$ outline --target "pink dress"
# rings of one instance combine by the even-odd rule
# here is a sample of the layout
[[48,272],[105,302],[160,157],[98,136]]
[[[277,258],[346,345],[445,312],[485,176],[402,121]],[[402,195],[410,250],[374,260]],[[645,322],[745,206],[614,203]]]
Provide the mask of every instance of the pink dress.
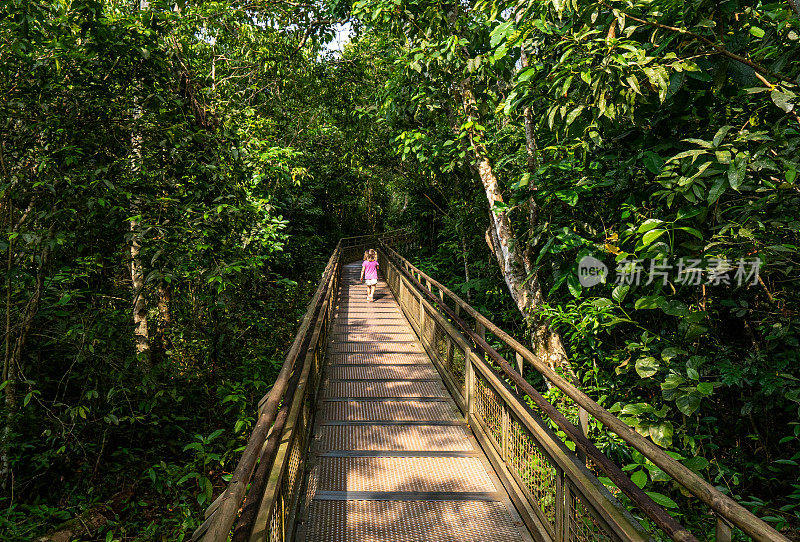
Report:
[[379,265],[377,261],[365,261],[362,263],[362,267],[364,274],[365,283],[368,285],[373,285],[377,283],[378,275],[378,269]]

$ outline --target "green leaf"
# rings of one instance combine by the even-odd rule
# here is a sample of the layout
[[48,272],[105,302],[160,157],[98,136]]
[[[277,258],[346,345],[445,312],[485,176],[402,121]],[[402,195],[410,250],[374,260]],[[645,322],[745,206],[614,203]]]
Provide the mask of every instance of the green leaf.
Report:
[[666,496],[660,493],[654,492],[646,492],[647,495],[655,502],[661,506],[667,508],[676,508],[679,506],[673,500]]
[[759,27],[751,26],[749,30],[750,34],[757,38],[763,38],[765,34],[765,31]]
[[686,351],[678,348],[672,347],[667,347],[662,350],[661,355],[663,361],[668,361],[682,354],[686,354]]
[[648,356],[637,359],[635,366],[636,371],[641,378],[648,378],[657,373],[660,366],[659,362],[653,356]]
[[574,120],[578,117],[584,108],[584,107],[585,106],[581,105],[572,110],[567,116],[566,119],[566,124],[567,126],[571,125]]
[[720,196],[723,194],[728,183],[728,179],[724,176],[720,175],[715,181],[708,193],[707,200],[708,204],[712,204],[717,201]]
[[631,88],[638,94],[642,94],[641,93],[637,79],[634,75],[626,76],[626,80]]
[[722,127],[718,130],[713,138],[712,143],[714,147],[718,147],[721,142],[725,136],[733,127],[728,125]]
[[682,462],[686,467],[696,472],[701,471],[708,467],[709,463],[704,457],[700,456],[697,456],[687,459]]
[[642,160],[643,164],[650,172],[656,175],[660,174],[664,165],[665,161],[661,156],[654,152],[650,151],[646,151],[643,155]]
[[701,399],[697,393],[693,392],[692,392],[679,396],[676,400],[676,405],[682,413],[688,416],[694,414],[699,408],[701,403]]
[[647,476],[645,472],[641,470],[638,470],[630,476],[632,482],[641,489],[646,485],[647,481]]
[[621,413],[623,415],[637,416],[644,413],[648,413],[654,410],[652,406],[647,403],[629,403],[622,408]]
[[770,95],[773,102],[781,109],[786,113],[790,112],[794,109],[794,105],[791,101],[791,96],[786,93],[776,89],[771,91]]
[[641,233],[646,232],[652,230],[658,226],[663,223],[663,220],[652,218],[647,220],[638,228],[637,233]]
[[738,165],[738,163],[741,161],[737,159],[736,161],[729,164],[728,176],[728,180],[730,185],[733,189],[738,191],[738,189],[745,177],[745,168]]
[[697,385],[697,391],[706,396],[713,394],[714,384],[709,382],[702,382]]
[[622,303],[630,289],[630,285],[618,285],[613,289],[612,294],[612,299],[618,303]]
[[661,390],[669,390],[674,389],[686,382],[685,378],[680,375],[674,373],[669,375],[661,385]]
[[654,443],[665,448],[672,445],[674,430],[672,423],[668,421],[662,421],[661,423],[653,424],[649,428],[649,434]]
[[537,67],[529,67],[519,73],[517,77],[517,82],[525,82],[531,79],[535,75],[537,71]]
[[579,298],[582,292],[582,287],[577,276],[574,274],[570,274],[567,279],[567,285],[570,292],[574,297]]
[[634,305],[635,309],[639,310],[654,309],[659,308],[666,298],[662,297],[664,296],[655,295],[651,296],[645,296],[637,299]]
[[688,233],[701,240],[703,240],[703,236],[701,232],[698,230],[694,228],[683,226],[681,226],[676,228],[676,229],[684,231]]
[[662,235],[667,231],[663,229],[654,229],[649,231],[643,236],[642,241],[642,245],[645,247],[650,245]]
[[662,304],[661,307],[664,313],[672,316],[685,317],[690,315],[691,313],[687,305],[677,300],[671,300]]
[[692,149],[694,150],[685,151],[677,154],[668,160],[668,162],[688,157],[692,157],[692,162],[694,162],[698,156],[702,155],[707,153],[707,151],[703,149]]

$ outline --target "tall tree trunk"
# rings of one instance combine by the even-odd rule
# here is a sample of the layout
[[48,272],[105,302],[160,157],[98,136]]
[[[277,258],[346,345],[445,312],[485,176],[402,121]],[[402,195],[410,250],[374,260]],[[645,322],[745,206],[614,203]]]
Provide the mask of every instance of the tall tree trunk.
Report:
[[462,104],[468,123],[472,123],[467,131],[471,147],[489,206],[491,237],[495,255],[511,295],[519,310],[527,317],[531,307],[529,293],[525,285],[525,274],[523,261],[506,211],[498,209],[496,205],[504,203],[499,184],[486,149],[474,126],[478,124],[477,109],[470,79],[464,79],[461,84]]
[[551,367],[555,370],[559,370],[573,381],[577,381],[558,334],[549,329],[547,322],[536,313],[545,301],[537,273],[526,264],[522,244],[515,237],[507,211],[498,210],[496,203],[504,203],[498,180],[494,172],[486,149],[474,127],[478,123],[477,108],[470,79],[464,79],[461,84],[462,104],[467,121],[473,123],[467,130],[469,140],[489,206],[490,225],[487,234],[487,242],[495,255],[502,274],[512,297],[523,317],[530,320],[533,331],[533,345],[535,353]]
[[164,352],[170,349],[169,340],[167,334],[171,324],[171,311],[170,307],[171,299],[171,288],[169,284],[162,279],[158,285],[157,293],[158,321],[156,332],[155,341],[157,346],[158,356],[162,356]]
[[[6,417],[0,437],[0,480],[3,490],[6,490],[10,471],[9,447],[10,433],[13,416],[16,410],[15,396],[16,380],[16,370],[12,369],[11,356],[11,302],[12,298],[11,291],[12,284],[11,275],[13,264],[13,251],[14,239],[9,239],[7,262],[6,292],[5,301],[5,324],[4,359],[2,381],[7,383],[4,394],[6,413]],[[12,219],[12,212],[11,199],[7,198],[7,208],[8,226],[10,227]]]
[[[140,223],[139,219],[131,218],[130,223],[131,238],[130,245],[130,271],[132,283],[134,338],[137,357],[145,364],[150,364],[150,342],[147,317],[147,304],[144,295],[144,269],[141,256],[140,229]],[[138,217],[138,205],[133,205],[131,211]],[[141,144],[139,141],[139,150]]]
[[[525,105],[523,112],[523,119],[526,147],[527,168],[529,176],[528,187],[529,196],[528,201],[528,219],[529,233],[523,256],[526,274],[530,275],[534,270],[534,259],[533,248],[535,241],[532,237],[534,229],[538,223],[538,207],[534,195],[537,189],[534,177],[538,164],[538,150],[534,127],[533,113],[530,105]],[[523,70],[529,67],[529,58],[523,42],[520,48],[520,65]],[[516,24],[520,24],[524,10],[520,9],[515,16]]]
[[[132,285],[134,336],[137,358],[146,365],[150,365],[150,341],[147,318],[147,304],[144,295],[144,268],[141,256],[141,222],[140,217],[142,210],[141,200],[138,194],[134,194],[131,200],[130,208],[131,216],[129,224],[131,236],[130,243],[130,270]],[[135,191],[139,188],[143,162],[143,140],[140,130],[140,122],[142,117],[141,98],[141,88],[138,84],[134,98],[133,111],[133,132],[131,138],[132,153],[131,158],[131,169],[132,179],[136,186]],[[138,9],[143,10],[147,8],[148,4],[146,0],[138,0]]]
[[[465,282],[469,283],[470,279],[470,274],[468,262],[468,254],[466,242],[466,236],[463,227],[459,227],[459,231],[464,271]],[[467,287],[466,292],[467,301],[471,303],[471,289]]]
[[[531,292],[533,308],[539,307],[544,301],[541,285],[535,267],[533,232],[538,224],[539,209],[534,194],[538,190],[533,177],[538,167],[538,150],[534,127],[534,119],[532,110],[530,106],[526,106],[523,111],[523,117],[526,146],[527,168],[530,175],[528,186],[528,223],[529,233],[523,256],[523,260],[526,274],[529,278],[529,287]],[[539,317],[533,323],[533,332],[532,343],[538,355],[551,357],[555,355],[559,358],[560,362],[554,359],[553,362],[561,365],[567,375],[571,377],[573,382],[577,382],[559,335],[550,329],[549,323]],[[528,55],[523,44],[520,48],[520,64],[523,69],[529,67]]]

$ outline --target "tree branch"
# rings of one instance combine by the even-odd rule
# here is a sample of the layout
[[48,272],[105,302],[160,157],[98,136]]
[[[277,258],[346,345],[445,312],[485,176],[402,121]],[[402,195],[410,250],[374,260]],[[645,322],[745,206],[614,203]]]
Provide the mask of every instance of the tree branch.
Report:
[[786,78],[742,56],[732,52],[703,36],[689,30],[639,18],[627,12],[614,8],[602,0],[598,3],[625,15],[625,17],[642,24],[689,36],[702,42],[713,48],[717,53],[737,61],[751,68],[762,75],[774,78],[780,81],[786,82],[794,84],[794,81]]
[[327,26],[346,22],[346,19],[323,19],[310,22],[308,26],[304,32],[299,44],[293,51],[291,54],[292,56],[299,52],[304,46],[313,31],[322,26]]

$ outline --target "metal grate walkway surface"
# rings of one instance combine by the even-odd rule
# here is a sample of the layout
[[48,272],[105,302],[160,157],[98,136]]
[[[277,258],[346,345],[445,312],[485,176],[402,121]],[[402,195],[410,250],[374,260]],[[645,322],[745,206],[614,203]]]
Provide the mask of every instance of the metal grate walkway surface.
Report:
[[297,534],[301,542],[511,542],[532,540],[484,455],[385,282],[379,281],[374,302],[366,302],[366,287],[359,283],[360,263],[343,266],[341,287],[333,319],[312,444],[304,512]]

